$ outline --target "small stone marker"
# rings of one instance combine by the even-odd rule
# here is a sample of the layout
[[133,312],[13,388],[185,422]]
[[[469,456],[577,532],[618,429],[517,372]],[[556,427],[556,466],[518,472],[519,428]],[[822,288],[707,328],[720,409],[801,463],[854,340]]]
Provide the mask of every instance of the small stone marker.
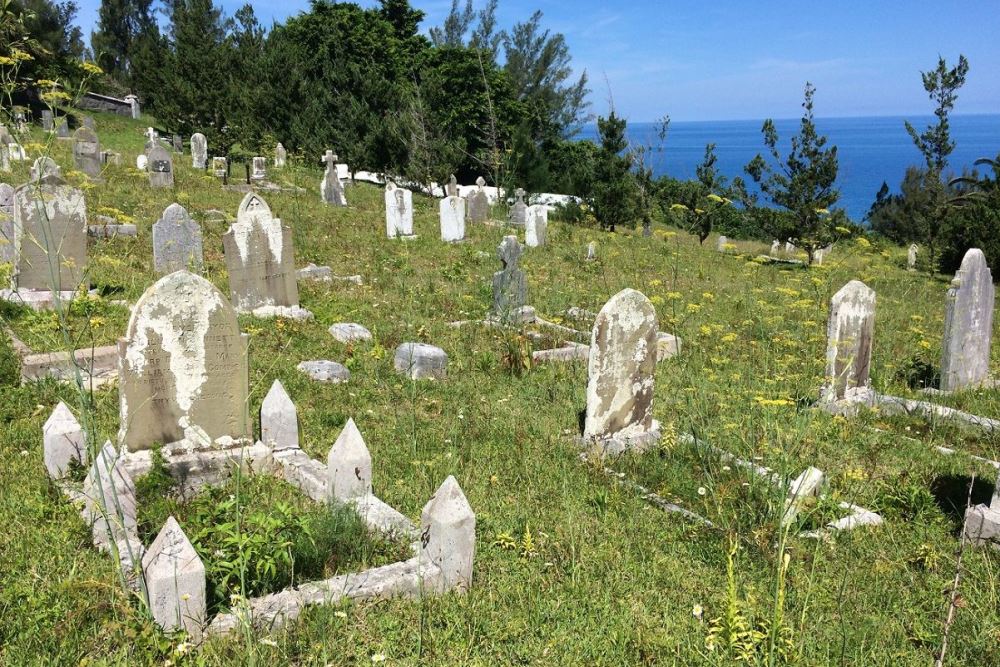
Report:
[[41,114],[42,120],[42,125],[43,131],[48,132],[53,132],[55,128],[54,117],[52,110],[42,110]]
[[192,219],[184,207],[175,202],[165,209],[163,215],[152,227],[153,257],[155,272],[159,275],[165,275],[180,270],[188,270],[199,273],[203,267],[202,236],[200,225]]
[[996,547],[1000,542],[1000,476],[999,474],[994,487],[993,496],[989,505],[981,504],[968,508],[965,514],[964,535],[979,547],[992,541]]
[[[65,292],[75,291],[84,283],[87,264],[87,219],[83,192],[68,185],[58,175],[48,175],[15,189],[14,200],[15,215],[14,224],[14,273],[13,282],[17,289],[41,290]],[[45,167],[36,160],[36,167],[44,171]]]
[[394,367],[397,372],[408,376],[411,380],[430,379],[445,379],[447,372],[448,355],[442,349],[428,344],[413,342],[407,342],[400,345],[397,349],[394,356]]
[[200,640],[207,615],[206,602],[206,574],[204,565],[193,546],[174,517],[170,516],[142,558],[142,566],[145,580],[150,612],[155,622],[166,631],[182,628],[194,642]]
[[15,243],[14,198],[15,189],[11,185],[4,183],[0,183],[0,264],[8,263],[14,265],[17,260],[17,256]]
[[329,452],[327,462],[327,491],[328,499],[343,502],[360,498],[372,494],[372,463],[369,451],[353,419],[349,419]]
[[260,410],[261,442],[276,451],[294,448],[299,448],[299,436],[296,407],[290,398],[279,380],[275,380],[264,399]]
[[597,246],[596,242],[592,241],[588,243],[586,261],[595,261],[596,259]]
[[545,245],[547,237],[548,209],[542,205],[533,205],[528,207],[526,212],[525,235],[525,245],[529,247],[539,247]]
[[148,166],[148,158],[146,154],[141,154],[136,157],[136,168],[141,171],[146,171]]
[[183,140],[179,134],[173,134],[171,138],[171,144],[174,152],[179,154],[183,153]]
[[781,245],[778,240],[773,240],[769,253],[770,257],[775,257],[779,254]]
[[917,257],[919,248],[916,243],[909,246],[907,257],[907,271],[916,271],[916,267]]
[[132,94],[125,96],[124,100],[130,105],[131,119],[139,119],[141,115],[141,110],[139,100],[136,96]]
[[413,213],[412,192],[405,188],[398,187],[390,181],[386,185],[384,196],[386,215],[386,230],[388,238],[409,237],[413,237]]
[[723,235],[718,238],[717,243],[717,251],[721,253],[726,252],[726,246],[728,242],[727,237]]
[[336,323],[329,327],[328,331],[332,337],[342,343],[352,343],[358,341],[366,341],[371,340],[372,336],[371,332],[362,325],[355,323]]
[[228,174],[228,162],[226,157],[213,157],[212,162],[212,169],[214,176],[221,179],[225,179]]
[[174,185],[174,178],[172,166],[172,157],[171,153],[161,146],[156,145],[149,151],[148,160],[148,170],[150,186],[156,188],[172,188]]
[[337,206],[346,206],[347,204],[342,185],[341,185],[336,163],[338,158],[331,150],[327,150],[323,158],[326,167],[320,187],[321,191],[321,200],[325,203]]
[[989,366],[995,296],[995,290],[990,269],[983,252],[976,247],[967,251],[947,293],[943,345],[941,377],[941,390],[946,391],[957,391],[982,385],[989,380]]
[[275,168],[284,168],[287,160],[287,151],[280,142],[276,144],[275,151],[274,164]]
[[58,122],[56,129],[57,138],[62,139],[70,139],[71,137],[67,117],[61,117]]
[[786,528],[794,522],[802,506],[808,498],[818,496],[825,479],[824,472],[811,466],[791,483],[785,502],[781,523],[782,528]]
[[86,502],[85,515],[91,525],[94,543],[101,549],[109,549],[112,542],[122,542],[135,535],[137,527],[135,486],[124,464],[124,459],[108,440],[97,454],[83,485],[83,494]]
[[84,116],[82,120],[82,126],[96,132],[96,122],[92,116]]
[[869,381],[870,364],[873,339],[876,298],[875,292],[860,281],[852,280],[832,297],[827,334],[826,384],[822,393],[822,402],[833,403],[846,398],[868,400],[864,397],[870,392]]
[[311,360],[302,362],[297,365],[297,369],[306,374],[312,379],[319,382],[334,384],[340,384],[348,382],[351,375],[349,370],[343,365],[337,362],[326,360]]
[[100,178],[102,165],[100,144],[97,135],[91,128],[81,127],[73,135],[73,151],[74,165],[77,170],[81,171],[91,178]]
[[192,168],[204,170],[207,164],[207,140],[204,134],[200,133],[195,133],[190,138],[192,161]]
[[476,190],[467,198],[468,212],[468,219],[470,223],[483,223],[489,218],[489,200],[484,188],[486,183],[485,178],[479,177],[476,181]]
[[66,476],[70,471],[73,462],[83,465],[87,460],[86,437],[82,427],[66,405],[61,400],[43,427],[44,455],[44,462],[50,478],[58,480]]
[[656,311],[649,299],[635,289],[625,289],[611,298],[598,313],[592,331],[588,371],[587,401],[584,434],[585,441],[604,443],[613,440],[620,444],[605,449],[642,448],[659,436],[652,413],[655,370],[658,356]]
[[465,201],[457,196],[449,196],[440,200],[439,211],[441,239],[446,242],[456,242],[465,239]]
[[262,181],[266,180],[266,165],[267,161],[265,157],[261,156],[256,156],[252,158],[252,162],[251,181]]
[[449,183],[447,184],[445,189],[446,197],[459,197],[459,187],[455,175],[451,174],[449,179]]
[[527,217],[528,207],[524,201],[525,191],[519,187],[515,192],[515,201],[510,210],[510,224],[518,226],[525,226]]
[[186,271],[178,271],[160,279],[146,291],[134,306],[125,337],[119,341],[120,369],[119,375],[120,421],[119,442],[131,451],[149,449],[156,443],[167,444],[185,440],[197,447],[227,444],[250,436],[247,345],[239,330],[236,313],[221,292],[206,279]]
[[466,592],[472,583],[476,536],[476,516],[457,482],[453,476],[449,476],[421,511],[421,542],[420,561],[438,566],[441,572],[439,592],[451,590]]
[[30,170],[30,180],[36,181],[48,176],[62,177],[61,169],[57,163],[50,157],[44,156],[36,159]]
[[527,283],[525,274],[518,266],[518,261],[523,251],[516,236],[509,235],[505,237],[497,249],[497,254],[502,266],[501,270],[493,274],[493,299],[492,314],[503,321],[508,321],[516,316],[526,304],[527,296]]

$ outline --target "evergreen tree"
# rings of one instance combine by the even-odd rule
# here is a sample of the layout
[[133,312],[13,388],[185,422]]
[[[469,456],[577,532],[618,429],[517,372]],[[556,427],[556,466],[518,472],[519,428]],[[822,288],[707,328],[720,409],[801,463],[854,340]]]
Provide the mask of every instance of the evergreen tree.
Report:
[[638,192],[634,176],[631,172],[632,158],[626,151],[628,145],[625,132],[627,124],[626,119],[618,117],[613,109],[607,118],[598,117],[598,130],[601,141],[601,146],[595,169],[595,180],[592,204],[594,213],[603,229],[614,232],[619,225],[634,227],[636,223],[636,203]]
[[133,58],[138,48],[137,42],[145,35],[157,30],[152,10],[152,0],[102,0],[99,10],[97,30],[91,34],[91,48],[96,62],[107,74],[123,84],[131,83],[130,75],[134,68]]

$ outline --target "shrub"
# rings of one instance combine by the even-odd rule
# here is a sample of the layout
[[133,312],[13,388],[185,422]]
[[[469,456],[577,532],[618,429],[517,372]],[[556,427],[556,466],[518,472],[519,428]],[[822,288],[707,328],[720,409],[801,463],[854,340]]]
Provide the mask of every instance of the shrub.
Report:
[[16,386],[19,384],[21,375],[20,360],[19,356],[13,346],[11,339],[5,330],[0,329],[0,386]]

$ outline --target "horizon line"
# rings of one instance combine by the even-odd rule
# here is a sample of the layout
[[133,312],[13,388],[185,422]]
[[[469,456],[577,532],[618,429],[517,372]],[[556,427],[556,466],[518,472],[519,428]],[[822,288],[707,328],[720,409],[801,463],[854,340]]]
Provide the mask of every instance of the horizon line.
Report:
[[[883,114],[838,115],[832,116],[816,116],[815,120],[867,119],[922,118],[934,118],[934,112],[917,114],[907,114],[903,113]],[[720,118],[706,119],[670,119],[670,123],[709,123],[763,121],[769,118],[774,121],[799,121],[801,117],[773,117]],[[950,113],[948,118],[961,117],[989,117],[993,116],[1000,117],[1000,112],[971,112],[967,113]],[[661,122],[660,120],[635,120],[625,117],[627,123],[646,124],[655,124]],[[580,125],[584,127],[596,125],[596,117]]]

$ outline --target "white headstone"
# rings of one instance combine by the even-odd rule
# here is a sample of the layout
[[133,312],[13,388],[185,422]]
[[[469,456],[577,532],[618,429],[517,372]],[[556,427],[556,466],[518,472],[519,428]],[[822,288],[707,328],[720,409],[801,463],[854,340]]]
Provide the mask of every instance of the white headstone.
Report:
[[204,565],[193,546],[174,517],[170,516],[143,557],[142,564],[151,615],[156,623],[166,631],[183,628],[194,641],[199,640],[206,620],[206,574]]
[[453,476],[449,476],[422,510],[421,521],[422,545],[420,555],[421,562],[437,566],[440,570],[440,575],[438,592],[453,590],[463,592],[468,590],[472,582],[476,540],[476,516],[457,482]]
[[369,495],[372,491],[372,465],[370,453],[353,419],[349,419],[328,454],[327,465],[328,482],[327,491],[329,500],[347,501]]
[[207,140],[204,134],[200,133],[196,133],[191,136],[190,140],[192,160],[192,168],[204,170],[207,165]]
[[61,479],[67,475],[73,462],[83,465],[87,461],[86,438],[85,434],[79,423],[65,403],[60,401],[43,427],[44,452],[44,462],[49,475],[52,479]]
[[910,271],[916,271],[916,266],[917,258],[919,247],[915,244],[911,244],[909,247],[907,257],[907,269]]
[[527,207],[525,219],[525,245],[529,247],[537,247],[544,246],[546,241],[547,235],[548,211],[545,205],[535,205]]
[[287,158],[287,151],[280,142],[276,145],[275,149],[274,166],[277,168],[281,168],[285,167]]
[[251,179],[257,181],[262,181],[266,179],[266,165],[267,161],[265,157],[261,156],[252,157],[252,164]]
[[465,237],[465,200],[456,196],[449,196],[440,200],[439,207],[440,227],[442,240],[448,242],[462,241]]
[[276,451],[295,448],[299,448],[299,437],[296,407],[279,380],[275,380],[263,401],[260,412],[261,442]]
[[390,181],[386,186],[384,195],[386,215],[386,230],[388,238],[413,236],[413,213],[412,192],[405,188],[398,187]]
[[876,299],[876,293],[860,281],[852,280],[832,297],[827,334],[826,385],[823,391],[823,401],[835,402],[869,390],[869,374],[873,340]]
[[727,237],[723,235],[720,235],[717,241],[717,252],[725,252],[728,241]]
[[202,235],[200,225],[192,219],[186,210],[179,204],[175,203],[166,208],[163,215],[152,227],[152,236],[154,269],[159,276],[181,270],[201,271],[203,265],[202,244]]

